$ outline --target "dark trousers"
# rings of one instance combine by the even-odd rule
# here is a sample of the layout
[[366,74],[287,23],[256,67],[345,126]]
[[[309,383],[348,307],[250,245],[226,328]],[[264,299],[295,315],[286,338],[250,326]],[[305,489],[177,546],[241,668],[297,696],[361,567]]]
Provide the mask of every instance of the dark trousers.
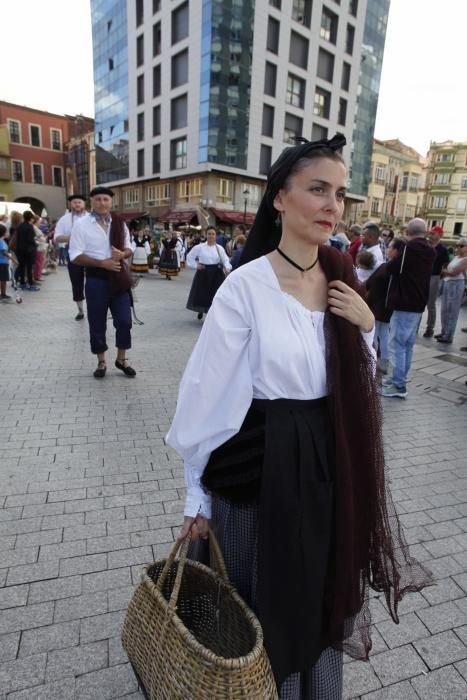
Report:
[[77,265],[70,261],[68,261],[68,271],[72,287],[73,301],[78,302],[84,300],[84,290],[85,270],[84,266]]
[[27,273],[27,281],[30,286],[34,286],[33,271],[33,265],[35,261],[35,254],[21,251],[17,251],[16,253],[18,260],[18,267],[17,271],[19,282],[20,280],[21,285],[25,285],[25,278]]
[[129,292],[112,292],[108,280],[92,277],[86,277],[85,293],[90,334],[91,353],[96,354],[105,352],[108,348],[106,341],[107,316],[109,309],[112,315],[114,328],[116,329],[116,348],[121,349],[129,349],[131,345],[131,330],[132,324],[130,298]]

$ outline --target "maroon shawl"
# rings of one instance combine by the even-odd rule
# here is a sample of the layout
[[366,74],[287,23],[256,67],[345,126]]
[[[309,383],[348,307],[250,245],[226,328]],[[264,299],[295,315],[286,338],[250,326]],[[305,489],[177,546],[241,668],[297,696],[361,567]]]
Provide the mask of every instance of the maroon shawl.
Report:
[[[110,285],[113,291],[118,292],[129,291],[135,286],[135,282],[133,276],[129,270],[125,260],[121,260],[121,270],[117,272],[109,272],[109,279]],[[124,242],[125,240],[125,229],[123,220],[113,212],[111,216],[110,239],[111,245],[121,251],[125,250]]]

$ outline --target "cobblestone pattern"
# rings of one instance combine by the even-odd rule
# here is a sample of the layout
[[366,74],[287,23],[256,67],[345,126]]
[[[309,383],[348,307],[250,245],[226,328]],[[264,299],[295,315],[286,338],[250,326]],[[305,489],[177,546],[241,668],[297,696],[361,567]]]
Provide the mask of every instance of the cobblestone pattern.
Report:
[[[170,283],[154,273],[137,288],[137,312],[145,324],[134,328],[131,360],[138,372],[136,379],[128,379],[113,367],[113,349],[108,356],[108,374],[102,382],[93,379],[94,359],[90,357],[86,323],[76,323],[66,271],[61,270],[46,281],[40,293],[25,296],[23,305],[0,304],[2,375],[0,432],[0,700],[142,699],[119,639],[123,615],[144,564],[167,553],[182,518],[183,470],[177,455],[163,441],[172,415],[181,372],[201,326],[184,306],[192,273],[187,271]],[[413,553],[433,571],[437,585],[402,601],[400,626],[393,625],[381,597],[373,597],[374,645],[369,663],[346,660],[344,698],[423,700],[467,698],[467,466],[465,443],[467,388],[464,383],[467,368],[438,359],[446,350],[421,339],[414,356],[415,367],[407,400],[385,399],[385,431],[392,492]],[[456,350],[467,336],[459,334],[451,353],[467,357]],[[467,325],[467,314],[463,311],[460,325]],[[113,330],[109,323],[111,346]]]

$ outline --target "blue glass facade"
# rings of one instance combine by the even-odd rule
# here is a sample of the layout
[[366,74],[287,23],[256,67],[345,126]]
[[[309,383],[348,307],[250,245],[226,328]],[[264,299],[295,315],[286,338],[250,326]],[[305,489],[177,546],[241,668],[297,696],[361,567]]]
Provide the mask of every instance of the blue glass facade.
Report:
[[254,0],[203,0],[201,61],[199,162],[211,162],[246,169],[247,163],[253,34],[253,25],[255,6]]
[[360,70],[359,88],[353,140],[354,146],[352,156],[352,171],[349,191],[355,194],[366,196],[368,192],[368,188],[371,171],[371,160],[378,99],[390,0],[368,0],[367,11],[365,21]]
[[126,0],[91,0],[93,47],[93,58],[95,93],[95,138],[97,183],[104,183],[129,177],[128,107],[128,53]]

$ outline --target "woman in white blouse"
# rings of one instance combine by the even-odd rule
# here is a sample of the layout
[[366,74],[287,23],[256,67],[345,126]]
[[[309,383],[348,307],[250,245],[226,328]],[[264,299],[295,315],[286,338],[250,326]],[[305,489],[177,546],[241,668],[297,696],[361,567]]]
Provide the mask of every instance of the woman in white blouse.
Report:
[[441,274],[444,282],[441,305],[441,333],[435,337],[437,341],[443,343],[452,343],[454,336],[464,294],[467,277],[467,238],[464,237],[458,242],[456,255]]
[[[342,648],[359,658],[367,658],[369,646],[367,593],[370,568],[381,590],[389,589],[384,567],[368,549],[376,550],[381,532],[385,533],[384,478],[381,473],[382,441],[372,426],[379,415],[374,380],[373,315],[359,293],[350,258],[325,244],[343,214],[346,172],[340,152],[346,140],[338,135],[332,140],[305,144],[287,149],[269,171],[267,189],[245,248],[246,263],[230,275],[218,291],[182,379],[176,412],[167,440],[184,459],[187,488],[184,523],[179,537],[207,538],[208,519],[218,535],[232,582],[258,615],[281,700],[340,700],[342,692]],[[348,381],[354,394],[348,396],[339,383]],[[385,551],[393,552],[383,536]],[[357,425],[356,446],[351,441]]]
[[232,269],[224,248],[216,243],[216,237],[217,233],[215,227],[208,227],[205,233],[207,241],[194,246],[188,254],[186,260],[187,267],[196,268],[186,307],[187,309],[197,312],[197,316],[200,321],[210,308],[215,295],[220,286],[223,282],[226,274]]

